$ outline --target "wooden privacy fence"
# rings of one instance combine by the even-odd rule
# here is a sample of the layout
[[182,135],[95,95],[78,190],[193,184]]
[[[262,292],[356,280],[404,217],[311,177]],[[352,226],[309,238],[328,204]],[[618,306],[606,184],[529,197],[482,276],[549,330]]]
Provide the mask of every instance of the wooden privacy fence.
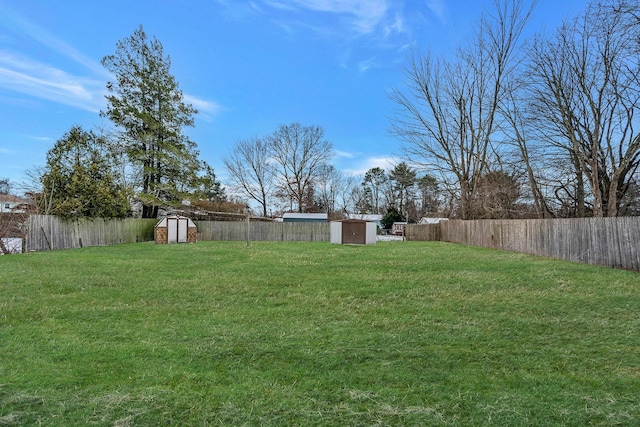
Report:
[[118,219],[89,219],[83,218],[70,220],[66,220],[59,217],[47,215],[31,215],[27,222],[27,230],[25,236],[24,251],[40,251],[77,248],[92,246],[100,246],[147,241],[152,241],[154,237],[154,227],[158,220],[153,219],[138,219],[134,218]]
[[410,241],[441,241],[442,237],[440,223],[435,224],[426,224],[422,225],[412,224],[406,224],[404,227],[404,236],[405,240]]
[[412,229],[420,227],[430,227],[434,225],[407,225],[406,229],[406,240],[436,240],[511,251],[609,267],[640,271],[640,217],[617,217],[611,218],[543,219],[515,220],[475,220],[471,221],[455,220],[444,221],[434,226],[440,227],[441,239],[433,238],[438,234],[432,231],[417,231]]
[[[42,251],[141,242],[154,240],[154,228],[159,220],[130,218],[122,219],[83,219],[66,220],[56,216],[40,215],[33,215],[28,218],[25,239],[25,251]],[[329,223],[280,223],[253,221],[249,225],[249,240],[257,241],[330,241]],[[247,239],[247,222],[213,221],[194,221],[198,229],[198,240],[243,241]]]
[[[330,226],[328,222],[317,223],[307,222],[292,222],[288,223],[266,222],[259,221],[250,223],[248,227],[249,233],[249,239],[253,241],[330,241]],[[198,240],[247,241],[247,221],[241,222],[215,221],[195,221],[198,228]]]

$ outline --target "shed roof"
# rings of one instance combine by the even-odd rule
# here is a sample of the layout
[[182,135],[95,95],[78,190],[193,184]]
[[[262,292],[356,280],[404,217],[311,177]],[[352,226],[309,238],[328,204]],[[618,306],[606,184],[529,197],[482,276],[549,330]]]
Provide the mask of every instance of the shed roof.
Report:
[[190,218],[178,215],[170,215],[168,216],[163,218],[159,220],[155,227],[166,227],[167,225],[167,220],[170,219],[185,219],[189,222],[187,223],[187,227],[196,227],[195,223],[190,219]]

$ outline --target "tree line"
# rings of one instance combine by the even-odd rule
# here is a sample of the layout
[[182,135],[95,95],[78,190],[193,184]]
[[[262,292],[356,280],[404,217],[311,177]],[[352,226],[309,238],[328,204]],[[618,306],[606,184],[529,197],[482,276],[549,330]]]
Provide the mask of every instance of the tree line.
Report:
[[418,173],[405,162],[401,162],[388,172],[378,167],[370,169],[359,182],[357,178],[347,176],[330,164],[333,154],[332,144],[325,140],[322,127],[294,124],[281,126],[271,135],[238,141],[224,161],[229,177],[231,190],[251,200],[259,206],[263,216],[271,216],[275,212],[326,212],[330,218],[342,218],[349,213],[385,214],[391,212],[394,220],[419,220],[421,216],[439,212],[438,185],[435,179],[427,174],[418,178]]
[[394,220],[418,221],[422,216],[441,216],[462,218],[533,218],[640,215],[640,189],[638,182],[640,143],[635,113],[640,99],[640,4],[631,0],[593,1],[584,11],[549,34],[523,35],[537,1],[496,0],[493,9],[480,17],[468,42],[443,57],[414,50],[407,59],[404,86],[392,89],[390,97],[396,107],[391,120],[391,131],[402,143],[402,160],[386,169],[373,168],[360,177],[347,176],[332,165],[333,149],[320,126],[295,123],[279,126],[273,133],[237,141],[223,161],[230,180],[224,188],[210,166],[200,159],[196,144],[183,131],[194,124],[196,109],[185,101],[159,40],[147,37],[141,25],[131,36],[117,43],[115,53],[104,57],[102,63],[116,78],[107,84],[107,109],[100,113],[115,126],[111,132],[93,132],[74,125],[47,154],[47,165],[35,175],[42,187],[35,197],[42,212],[68,216],[131,216],[132,201],[140,204],[143,217],[155,217],[161,207],[180,205],[185,200],[219,210],[257,206],[261,215],[270,216],[286,211],[325,212],[338,219],[348,213],[379,214]]
[[608,0],[591,2],[580,15],[565,22],[550,35],[539,34],[525,40],[522,35],[536,2],[526,5],[521,1],[497,1],[494,10],[481,18],[470,41],[449,58],[415,52],[408,62],[405,87],[393,90],[392,97],[397,107],[392,130],[403,142],[404,153],[414,164],[436,175],[444,188],[454,196],[453,214],[463,219],[513,217],[569,217],[639,215],[638,167],[640,163],[640,136],[637,132],[636,113],[640,99],[640,7],[637,1]]
[[637,2],[624,0],[597,1],[589,4],[579,16],[569,19],[550,35],[538,34],[528,38],[522,37],[536,4],[517,0],[495,1],[493,10],[480,17],[469,41],[451,55],[439,56],[415,50],[407,62],[404,87],[394,89],[390,95],[397,108],[391,122],[392,133],[401,140],[404,160],[386,170],[375,168],[369,170],[361,181],[345,177],[328,164],[307,170],[305,175],[293,172],[293,161],[306,159],[297,142],[288,147],[293,155],[286,161],[276,149],[285,126],[270,136],[239,141],[225,162],[235,191],[257,202],[265,216],[270,202],[276,210],[325,211],[339,216],[345,213],[389,214],[398,220],[416,221],[422,216],[443,216],[467,219],[488,218],[535,218],[640,215],[640,189],[637,182],[640,162],[640,136],[635,115],[640,99],[640,7]]

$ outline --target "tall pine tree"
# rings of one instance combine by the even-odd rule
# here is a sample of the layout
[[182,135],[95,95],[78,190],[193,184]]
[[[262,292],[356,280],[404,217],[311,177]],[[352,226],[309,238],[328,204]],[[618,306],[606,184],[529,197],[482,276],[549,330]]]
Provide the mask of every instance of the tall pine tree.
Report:
[[141,25],[131,36],[118,42],[115,54],[103,57],[102,64],[115,75],[115,82],[108,82],[107,109],[101,113],[122,130],[126,154],[137,172],[138,197],[143,202],[143,217],[156,217],[159,206],[179,202],[182,195],[180,190],[197,185],[198,175],[204,165],[199,160],[196,144],[183,133],[183,128],[195,125],[193,117],[198,112],[192,105],[185,103],[183,95],[174,76],[170,72],[171,59],[164,55],[162,43],[157,38],[149,39]]

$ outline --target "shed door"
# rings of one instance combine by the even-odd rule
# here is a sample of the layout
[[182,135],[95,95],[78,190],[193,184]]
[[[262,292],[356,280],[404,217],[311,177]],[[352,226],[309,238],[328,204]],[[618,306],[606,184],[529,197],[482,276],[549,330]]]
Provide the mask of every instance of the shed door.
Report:
[[178,221],[178,233],[177,240],[178,238],[178,243],[187,243],[188,241],[188,219],[186,218],[180,218]]
[[365,230],[363,226],[364,223],[354,222],[342,222],[342,244],[365,244]]
[[168,243],[188,243],[188,218],[167,218],[167,225]]
[[177,218],[168,218],[167,221],[167,234],[168,240],[167,238],[168,243],[177,243],[178,241],[178,226],[179,222]]

